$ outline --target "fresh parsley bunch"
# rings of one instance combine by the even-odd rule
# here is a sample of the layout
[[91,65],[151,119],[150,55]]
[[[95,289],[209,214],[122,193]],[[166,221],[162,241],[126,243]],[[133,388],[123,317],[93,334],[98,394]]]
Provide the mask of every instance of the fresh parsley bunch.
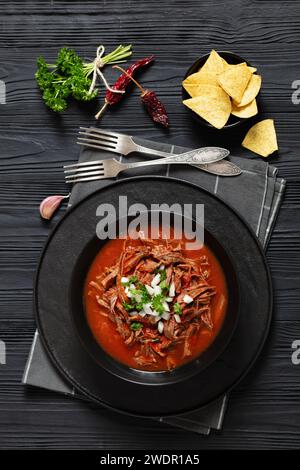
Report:
[[[55,112],[60,112],[65,111],[68,105],[68,98],[72,97],[79,101],[89,101],[97,97],[98,93],[97,89],[89,92],[92,81],[89,77],[93,72],[94,62],[88,63],[84,63],[75,51],[64,46],[59,52],[54,64],[48,64],[43,57],[39,57],[37,61],[37,69],[35,76],[45,104]],[[131,55],[131,45],[127,46],[120,46],[109,54],[103,57],[103,64],[114,63],[119,63]]]
[[67,100],[70,96],[79,101],[89,101],[93,99],[97,96],[97,90],[94,90],[90,95],[89,90],[92,81],[85,75],[82,61],[74,50],[67,48],[62,48],[59,52],[55,64],[47,64],[43,57],[39,57],[37,63],[38,68],[35,77],[40,88],[43,94],[43,99],[46,105],[54,111],[59,112],[65,111],[68,105]]

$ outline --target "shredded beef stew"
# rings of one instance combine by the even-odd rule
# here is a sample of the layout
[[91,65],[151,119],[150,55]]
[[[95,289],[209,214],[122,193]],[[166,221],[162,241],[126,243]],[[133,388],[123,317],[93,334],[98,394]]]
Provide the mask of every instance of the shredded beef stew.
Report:
[[191,360],[205,350],[214,339],[221,327],[226,310],[227,296],[225,277],[217,260],[207,247],[200,250],[188,251],[184,249],[185,242],[176,240],[153,240],[144,238],[137,240],[110,240],[96,258],[88,274],[85,287],[85,305],[88,322],[96,339],[105,350],[119,361],[135,368],[149,371],[170,370]]

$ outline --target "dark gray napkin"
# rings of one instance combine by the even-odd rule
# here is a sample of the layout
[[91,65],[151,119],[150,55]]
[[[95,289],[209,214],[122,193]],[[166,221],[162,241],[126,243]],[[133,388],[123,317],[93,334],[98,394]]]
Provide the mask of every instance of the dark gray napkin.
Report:
[[[183,179],[198,185],[217,195],[237,211],[249,224],[264,247],[267,245],[278,213],[285,186],[285,181],[277,177],[277,169],[264,161],[233,157],[229,158],[243,170],[242,174],[234,178],[218,177],[187,166],[162,165],[154,167],[140,168],[122,173],[121,178],[137,175],[160,175]],[[23,376],[23,383],[81,397],[60,375],[48,358],[36,332],[31,350]],[[208,435],[211,428],[220,429],[222,424],[227,402],[227,396],[205,407],[178,417],[163,418],[159,420],[174,426],[199,433]],[[68,206],[75,204],[89,194],[99,188],[110,184],[109,180],[75,184],[73,188]],[[173,153],[180,153],[190,149],[172,145],[135,138],[136,143],[151,148]],[[85,148],[81,152],[79,161],[91,161],[97,159],[113,158],[113,154],[107,152],[90,150]],[[144,156],[133,154],[128,157],[119,157],[124,161],[140,160]]]

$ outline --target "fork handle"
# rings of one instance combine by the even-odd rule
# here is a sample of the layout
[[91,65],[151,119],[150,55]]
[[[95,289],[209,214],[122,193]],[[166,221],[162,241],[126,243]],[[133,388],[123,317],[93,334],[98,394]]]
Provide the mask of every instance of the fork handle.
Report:
[[126,169],[134,168],[142,166],[150,166],[164,164],[206,164],[214,162],[221,160],[226,157],[230,153],[225,149],[214,147],[202,147],[204,148],[192,150],[181,154],[176,155],[172,155],[164,158],[154,160],[139,162],[130,163],[126,164]]
[[142,146],[133,141],[134,145],[134,152],[140,153],[153,156],[168,157],[170,156],[170,152],[166,152]]

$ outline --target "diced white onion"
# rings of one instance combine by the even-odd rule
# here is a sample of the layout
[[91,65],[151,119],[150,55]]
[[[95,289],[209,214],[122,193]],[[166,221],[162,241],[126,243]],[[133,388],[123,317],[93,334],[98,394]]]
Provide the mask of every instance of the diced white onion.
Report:
[[170,313],[166,312],[164,312],[161,316],[164,320],[168,321],[170,317]]
[[131,311],[130,310],[129,315],[132,316],[138,315],[138,312],[136,311]]
[[130,280],[126,277],[122,277],[121,279],[121,283],[124,284],[128,283],[129,281]]
[[162,334],[164,327],[164,325],[162,321],[159,321],[158,324],[158,331],[161,335]]
[[159,268],[159,270],[164,270],[165,269],[165,265],[162,264]]
[[134,284],[130,284],[130,289],[135,289],[135,285]]
[[142,298],[140,294],[134,294],[135,301],[136,300],[139,304],[142,300]]
[[175,295],[175,286],[174,282],[172,282],[169,289],[169,295],[170,297],[174,297]]
[[161,293],[161,287],[158,285],[153,288],[154,295],[160,295]]
[[181,323],[181,320],[180,315],[176,314],[175,313],[174,317],[177,323]]
[[173,299],[172,297],[167,297],[165,300],[165,301],[170,303],[171,301],[172,303]]
[[143,305],[143,310],[147,313],[145,314],[152,315],[153,315],[153,312],[150,305],[152,304],[148,303]]
[[151,283],[152,288],[153,288],[159,284],[160,282],[161,276],[158,272],[158,274],[156,274]]
[[169,312],[170,310],[168,303],[165,301],[163,303],[163,307],[165,311]]
[[131,291],[130,293],[128,286],[127,288],[126,286],[125,291],[126,295],[130,298],[132,297]]
[[159,312],[158,312],[155,310],[153,310],[153,315],[157,317],[159,317],[160,316]]
[[154,289],[150,286],[146,284],[145,287],[147,291],[149,294],[150,295],[152,296],[154,293]]
[[190,296],[186,294],[185,294],[183,298],[183,302],[187,304],[191,303],[192,301],[193,303],[193,298]]
[[139,311],[138,314],[142,317],[144,317],[146,314],[147,313],[143,310]]

